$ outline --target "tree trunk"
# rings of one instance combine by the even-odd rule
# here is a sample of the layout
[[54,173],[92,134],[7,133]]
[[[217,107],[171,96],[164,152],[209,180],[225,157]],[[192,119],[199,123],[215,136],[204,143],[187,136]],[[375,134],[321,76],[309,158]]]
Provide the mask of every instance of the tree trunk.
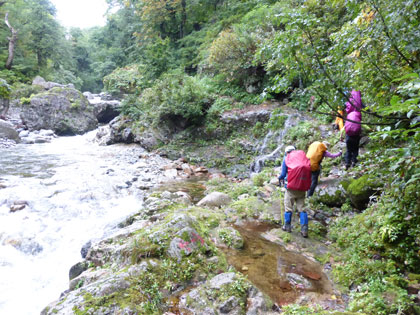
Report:
[[186,0],[181,0],[181,21],[180,34],[180,38],[183,38],[185,35],[185,29],[187,17],[186,12]]
[[9,109],[9,103],[10,105],[9,99],[5,99],[7,98],[3,99],[0,99],[0,117],[5,117],[5,116],[7,113]]
[[9,42],[8,51],[9,54],[5,66],[6,69],[10,70],[13,62],[14,56],[14,51],[15,45],[17,41],[17,37],[18,31],[13,28],[10,24],[8,20],[8,11],[5,15],[5,22],[11,32],[11,37],[8,37]]

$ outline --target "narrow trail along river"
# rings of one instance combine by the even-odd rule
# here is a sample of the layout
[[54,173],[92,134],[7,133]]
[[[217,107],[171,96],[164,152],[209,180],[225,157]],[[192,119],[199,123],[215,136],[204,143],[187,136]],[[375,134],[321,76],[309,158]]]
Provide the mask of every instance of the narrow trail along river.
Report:
[[279,306],[286,305],[297,301],[300,297],[307,296],[311,296],[311,299],[320,300],[324,300],[330,298],[334,293],[332,284],[324,272],[320,264],[310,260],[299,253],[287,250],[282,246],[264,239],[260,234],[273,228],[272,225],[253,222],[247,222],[235,227],[240,233],[244,240],[244,248],[241,250],[224,250],[227,254],[228,262],[234,266],[238,270],[247,276],[250,281],[270,297]]
[[[9,148],[0,148],[0,314],[26,315],[39,314],[44,307],[58,298],[60,293],[68,288],[68,273],[71,266],[82,260],[80,250],[87,242],[101,239],[112,233],[126,217],[140,210],[144,196],[142,187],[157,187],[163,177],[163,166],[171,162],[154,154],[150,154],[137,145],[124,145],[100,146],[95,143],[95,131],[82,136],[54,138],[51,143],[27,145],[20,144]],[[235,226],[245,239],[245,248],[241,250],[226,250],[227,260],[280,306],[295,301],[301,297],[315,295],[315,300],[324,300],[333,293],[332,285],[323,272],[320,265],[295,252],[286,251],[284,247],[261,238],[261,233],[273,227],[262,225]],[[205,182],[186,181],[163,185],[156,189],[189,191],[196,203],[204,193]]]
[[[141,207],[143,197],[140,189],[135,186],[139,183],[154,184],[161,176],[160,165],[168,163],[158,156],[148,157],[147,162],[138,157],[147,153],[139,146],[129,145],[98,146],[93,140],[95,132],[81,136],[56,138],[51,143],[27,145],[22,144],[9,148],[0,148],[0,314],[11,314],[16,315],[37,314],[52,301],[58,298],[60,293],[68,288],[68,271],[71,266],[81,260],[80,250],[87,241],[103,237],[114,229],[118,223]],[[11,212],[24,206],[22,210]]]

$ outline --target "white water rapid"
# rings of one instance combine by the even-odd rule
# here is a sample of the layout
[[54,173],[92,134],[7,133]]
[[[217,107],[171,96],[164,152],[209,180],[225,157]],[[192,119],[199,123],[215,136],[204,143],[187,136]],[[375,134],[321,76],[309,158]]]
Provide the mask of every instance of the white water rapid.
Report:
[[[164,161],[140,161],[139,155],[145,152],[139,146],[127,145],[99,146],[92,141],[94,133],[81,136],[56,138],[51,143],[27,145],[20,144],[6,149],[0,148],[0,314],[27,315],[39,314],[44,307],[58,298],[60,293],[68,288],[68,273],[71,266],[82,260],[80,252],[82,246],[90,240],[98,239],[114,230],[117,224],[141,207],[142,199],[141,190],[134,187],[146,172],[148,183],[156,181],[159,167],[155,165]],[[25,200],[27,206],[19,211],[11,212],[11,206]]]

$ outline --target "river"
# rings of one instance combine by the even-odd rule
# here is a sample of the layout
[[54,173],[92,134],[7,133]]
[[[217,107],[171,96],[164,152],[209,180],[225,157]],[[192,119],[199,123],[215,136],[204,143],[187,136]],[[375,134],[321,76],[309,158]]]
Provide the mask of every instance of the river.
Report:
[[[68,273],[71,266],[82,260],[80,250],[87,241],[100,238],[111,232],[126,217],[140,209],[143,197],[142,191],[135,186],[143,180],[151,184],[158,181],[160,165],[166,162],[157,156],[144,161],[138,156],[147,154],[141,147],[134,145],[126,145],[98,146],[93,140],[95,132],[80,136],[55,138],[51,143],[27,145],[21,144],[8,148],[0,148],[0,314],[26,315],[39,314],[44,307],[58,298],[60,293],[68,288]],[[11,213],[12,205],[23,203],[27,204],[24,209]]]

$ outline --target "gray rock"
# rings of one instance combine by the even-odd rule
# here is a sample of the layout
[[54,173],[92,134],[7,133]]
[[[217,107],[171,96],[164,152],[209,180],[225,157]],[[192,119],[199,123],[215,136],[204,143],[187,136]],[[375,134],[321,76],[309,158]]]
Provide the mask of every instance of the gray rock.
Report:
[[69,280],[71,280],[77,277],[83,272],[88,269],[88,264],[85,260],[84,262],[80,262],[72,266],[69,271]]
[[237,249],[242,249],[244,245],[244,241],[242,237],[238,231],[231,227],[226,227],[224,228],[217,228],[214,233],[218,244],[223,244],[227,247]]
[[343,179],[339,178],[322,178],[319,183],[317,187],[315,192],[315,196],[319,201],[328,206],[333,207],[339,207],[344,204],[345,200],[346,200],[345,196],[345,192],[343,187],[341,183]]
[[252,287],[249,291],[248,301],[247,306],[247,310],[246,315],[257,315],[264,314],[268,311],[269,307],[269,298],[265,297],[263,293],[255,287]]
[[205,246],[205,242],[201,237],[196,230],[190,227],[185,227],[177,233],[170,243],[168,251],[169,256],[176,259],[181,260],[183,256],[187,256]]
[[91,98],[93,99],[88,99],[90,104],[94,107],[94,113],[99,123],[108,123],[111,121],[120,114],[121,104],[121,102],[116,100],[104,100],[96,98]]
[[85,97],[78,91],[72,88],[64,87],[55,87],[46,92],[40,93],[32,97],[30,104],[23,106],[21,112],[21,118],[24,124],[31,130],[50,129],[59,135],[69,135],[82,134],[88,131],[95,129],[97,125],[97,120],[93,113],[93,108],[90,107]]
[[239,306],[240,300],[238,297],[232,296],[231,296],[219,306],[219,309],[220,313],[225,314],[232,314],[232,310],[233,311]]
[[216,276],[210,280],[209,287],[214,289],[218,289],[222,287],[224,285],[232,283],[235,279],[236,278],[236,274],[234,272],[231,272],[227,273],[223,273]]
[[15,141],[15,142],[19,142],[20,140],[20,138],[18,132],[17,132],[12,124],[6,121],[0,119],[0,138],[3,138]]
[[227,194],[219,192],[212,192],[197,203],[198,206],[219,207],[227,205],[232,201],[231,198]]
[[85,258],[88,252],[92,245],[92,243],[93,242],[89,241],[83,245],[81,249],[81,254],[82,258]]
[[287,276],[288,281],[294,286],[300,289],[308,290],[312,288],[312,286],[311,282],[304,277],[300,275],[293,273],[287,273],[286,278]]

